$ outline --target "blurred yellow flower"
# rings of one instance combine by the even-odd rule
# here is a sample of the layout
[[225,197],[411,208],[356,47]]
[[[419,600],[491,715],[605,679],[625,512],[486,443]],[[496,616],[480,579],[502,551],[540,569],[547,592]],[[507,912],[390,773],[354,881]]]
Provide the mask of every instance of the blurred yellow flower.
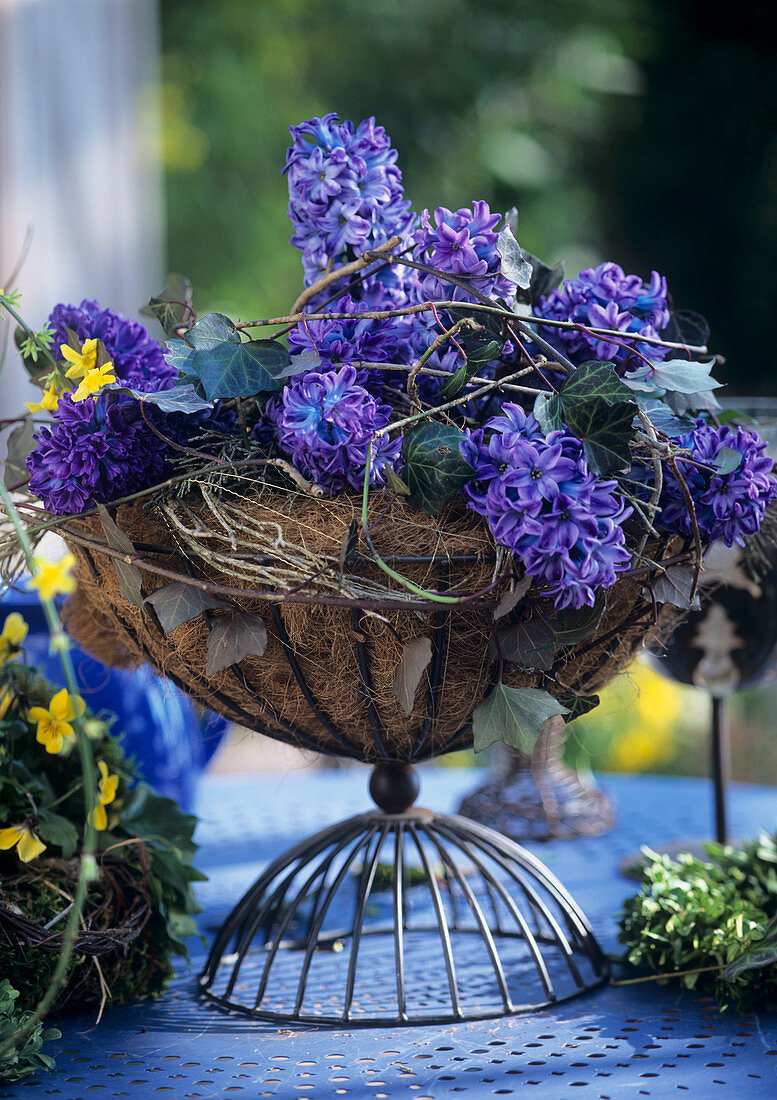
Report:
[[85,710],[84,700],[78,695],[69,695],[67,689],[63,688],[51,698],[49,708],[38,706],[32,707],[28,712],[28,721],[37,722],[36,740],[45,746],[46,751],[53,754],[60,752],[64,743],[73,739],[76,735],[71,722],[82,716]]
[[116,377],[113,371],[113,365],[110,361],[86,373],[72,395],[73,402],[79,402],[97,394],[105,385],[116,382]]
[[6,617],[0,637],[0,668],[9,659],[17,655],[28,633],[28,626],[21,614],[13,612]]
[[56,411],[59,401],[59,395],[53,382],[49,387],[44,390],[42,398],[39,402],[24,402],[25,406],[33,413],[41,411]]
[[72,554],[66,554],[59,561],[53,562],[37,557],[33,559],[33,575],[27,586],[37,590],[42,599],[50,599],[59,594],[69,594],[75,590],[76,584],[70,572],[76,560]]
[[0,850],[9,850],[16,846],[19,859],[23,862],[29,862],[45,851],[46,846],[26,823],[0,829]]
[[60,344],[60,356],[72,365],[66,371],[67,378],[80,379],[96,368],[97,364],[97,339],[87,339],[83,344],[80,352],[66,344]]
[[100,777],[97,794],[97,804],[91,813],[90,820],[98,831],[104,831],[107,827],[108,822],[105,806],[113,802],[116,796],[119,780],[118,776],[109,774],[105,761],[99,759],[98,766],[100,773]]

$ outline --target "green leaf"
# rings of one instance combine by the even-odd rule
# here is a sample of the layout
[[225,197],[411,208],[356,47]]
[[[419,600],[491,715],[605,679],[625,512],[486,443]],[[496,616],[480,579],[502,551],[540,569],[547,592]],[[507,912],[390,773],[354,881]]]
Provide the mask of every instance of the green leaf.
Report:
[[596,473],[604,476],[628,467],[631,463],[630,439],[634,436],[633,421],[634,410],[632,405],[608,406],[595,399],[587,405],[580,403],[565,419],[569,431],[583,442],[585,456],[590,469]]
[[599,628],[606,606],[606,592],[600,591],[596,596],[593,606],[586,606],[579,609],[566,609],[556,612],[556,628],[555,641],[557,646],[572,646],[593,635]]
[[[135,607],[143,607],[144,597],[142,590],[142,576],[138,567],[114,557],[112,561],[118,581],[121,596]],[[117,526],[104,504],[98,504],[97,507],[106,539],[110,547],[127,555],[134,556],[137,552],[133,544],[126,534]]]
[[208,636],[205,674],[209,677],[239,662],[249,655],[262,656],[267,648],[267,632],[263,620],[258,616],[248,613],[240,613],[232,616],[221,616],[214,620],[213,627]]
[[465,434],[451,425],[436,423],[424,423],[408,432],[403,438],[402,451],[405,462],[403,477],[410,491],[409,501],[413,506],[430,515],[438,515],[447,500],[472,478],[475,471],[460,453],[460,444]]
[[407,497],[410,493],[410,489],[402,478],[389,466],[387,466],[384,473],[387,486],[398,495]]
[[532,577],[524,577],[514,583],[512,589],[504,593],[500,599],[498,604],[493,613],[494,622],[499,619],[512,612],[517,605],[525,596],[532,584]]
[[532,265],[518,243],[509,224],[504,226],[499,234],[496,245],[497,251],[501,258],[500,270],[504,276],[523,290],[528,290],[531,284],[532,276]]
[[215,313],[209,313],[202,318],[188,330],[185,336],[186,343],[196,351],[206,351],[218,346],[225,342],[237,344],[241,343],[240,334],[233,322],[223,314]]
[[747,951],[724,968],[720,976],[723,981],[733,981],[749,971],[758,970],[777,962],[777,915],[762,928],[762,936],[751,950]]
[[739,467],[743,460],[743,456],[739,451],[727,446],[723,446],[714,459],[709,460],[709,464],[715,467],[719,475],[726,475],[735,472]]
[[556,635],[554,625],[543,617],[536,616],[528,620],[516,622],[497,631],[496,638],[491,640],[489,646],[489,653],[496,659],[501,652],[502,659],[528,669],[538,669],[544,671],[550,671],[553,665]]
[[516,294],[516,300],[527,302],[533,306],[537,303],[539,299],[551,293],[563,280],[565,271],[563,262],[558,262],[552,267],[525,250],[522,250],[525,258],[530,264],[532,269],[530,284],[528,290],[524,291],[519,288]]
[[353,519],[344,532],[342,538],[338,564],[340,573],[344,572],[346,563],[354,554],[358,541],[360,525],[356,519]]
[[201,589],[183,582],[175,582],[158,589],[143,602],[152,606],[158,618],[163,631],[167,634],[183,623],[191,620],[206,610],[225,608],[223,602],[216,600]]
[[196,355],[189,365],[189,374],[199,378],[207,399],[222,399],[253,396],[263,393],[270,393],[282,388],[283,380],[290,365],[290,358],[288,350],[274,340],[261,340],[242,343],[229,340],[214,345],[204,350],[197,349]]
[[187,278],[179,274],[169,273],[165,288],[156,295],[151,297],[148,303],[140,311],[143,315],[155,317],[168,335],[176,333],[180,327],[194,318],[194,311],[192,303],[192,284]]
[[567,713],[567,708],[543,690],[534,688],[511,688],[499,683],[493,689],[489,695],[474,711],[473,718],[474,748],[477,753],[499,740],[527,754],[531,753],[547,719],[555,715]]
[[620,379],[611,363],[594,361],[588,361],[580,366],[566,378],[559,394],[565,414],[576,405],[586,404],[595,399],[607,405],[616,405],[623,402],[633,402],[633,393],[629,386]]
[[715,363],[714,359],[705,363],[679,359],[674,359],[654,363],[652,370],[652,380],[655,386],[667,391],[689,394],[695,394],[719,388],[722,384],[710,376]]
[[168,413],[177,412],[188,414],[213,408],[215,402],[201,398],[192,384],[179,384],[166,390],[151,392],[140,391],[124,386],[119,383],[108,384],[104,389],[122,393],[132,396],[139,402],[157,407],[160,411]]
[[433,649],[431,640],[427,637],[417,637],[403,646],[402,655],[395,671],[392,688],[392,694],[406,715],[412,714],[415,696],[419,684],[424,672],[431,661]]
[[597,694],[587,695],[578,695],[571,693],[564,693],[559,696],[559,701],[567,707],[568,715],[565,721],[570,722],[579,717],[590,712],[598,706],[600,702],[600,698]]
[[78,844],[79,834],[72,822],[61,815],[51,810],[40,808],[37,830],[42,840],[46,843],[60,848],[64,859],[70,859],[75,853]]
[[27,418],[13,429],[7,440],[7,451],[3,473],[3,483],[9,489],[27,481],[29,476],[25,466],[25,461],[36,445],[33,436],[35,428],[31,418]]
[[670,566],[653,581],[652,588],[653,595],[658,603],[669,604],[684,610],[699,610],[701,606],[699,595],[696,593],[691,603],[690,598],[695,572],[694,565],[681,563]]

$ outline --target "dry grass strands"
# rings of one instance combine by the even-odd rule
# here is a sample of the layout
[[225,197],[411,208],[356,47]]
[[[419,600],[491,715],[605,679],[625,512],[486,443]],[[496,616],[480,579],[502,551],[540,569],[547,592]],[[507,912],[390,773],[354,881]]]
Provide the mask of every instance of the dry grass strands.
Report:
[[[99,522],[91,517],[72,521],[67,530],[87,538],[91,546],[68,540],[77,561],[78,594],[70,601],[68,627],[87,650],[108,663],[149,662],[206,706],[239,723],[284,741],[358,759],[415,759],[471,744],[470,716],[496,678],[497,662],[489,655],[491,611],[500,591],[493,585],[502,561],[481,518],[457,504],[438,519],[419,513],[388,492],[371,496],[369,530],[378,553],[414,584],[463,596],[486,591],[488,599],[451,606],[432,603],[418,611],[419,599],[383,573],[369,557],[361,539],[341,574],[340,559],[361,504],[355,497],[320,501],[262,486],[249,496],[226,492],[157,505],[145,513],[139,505],[119,507],[115,520],[142,554],[143,591],[147,596],[171,580],[148,569],[149,565],[233,590],[232,609],[209,611],[164,635],[154,615],[122,599],[111,557],[97,548],[105,542]],[[511,686],[540,686],[554,693],[596,691],[629,662],[652,625],[652,614],[641,595],[642,581],[624,579],[608,591],[608,606],[595,635],[560,654],[550,680],[543,674],[505,665],[503,681]],[[210,677],[204,676],[211,623],[236,608],[262,617],[268,634],[267,650]],[[410,716],[401,709],[391,690],[404,645],[421,635],[433,639],[433,659],[422,676]],[[551,610],[551,602],[530,592],[524,605],[528,614]],[[258,599],[241,594],[248,588],[294,594],[288,599]],[[336,605],[329,600],[357,596],[367,608]],[[302,596],[319,595],[320,603],[294,602]],[[377,599],[385,601],[377,611],[367,609]],[[651,548],[654,559],[665,548]]]

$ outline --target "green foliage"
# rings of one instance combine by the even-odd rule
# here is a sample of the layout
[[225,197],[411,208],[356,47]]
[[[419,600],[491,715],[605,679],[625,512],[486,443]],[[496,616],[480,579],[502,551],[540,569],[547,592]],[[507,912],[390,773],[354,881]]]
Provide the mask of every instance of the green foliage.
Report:
[[268,394],[280,388],[290,372],[290,354],[283,345],[273,340],[243,341],[239,331],[231,321],[222,314],[212,313],[202,318],[187,331],[184,345],[179,341],[170,341],[174,354],[170,360],[184,372],[186,382],[192,381],[203,390],[207,400],[224,399]]
[[[42,1069],[53,1069],[55,1064],[51,1057],[40,1052],[43,1044],[50,1040],[60,1038],[61,1034],[56,1028],[45,1029],[39,1022],[21,1047],[14,1044],[9,1046],[7,1053],[0,1055],[0,1081],[11,1082],[18,1081]],[[18,1012],[16,1002],[20,994],[4,977],[0,982],[0,1051],[5,1049],[14,1034],[29,1018],[29,1013]]]
[[620,919],[620,942],[626,946],[626,960],[634,966],[645,967],[686,988],[714,993],[721,1010],[732,1007],[739,1011],[777,1010],[777,933],[777,838],[764,833],[740,850],[713,844],[706,845],[709,861],[702,861],[685,852],[675,860],[644,847],[645,863],[641,865],[642,885],[640,892],[625,903]]
[[605,475],[629,467],[631,459],[629,443],[634,434],[633,423],[635,408],[633,391],[618,377],[611,363],[590,361],[581,365],[566,378],[558,393],[549,398],[539,397],[534,410],[544,431],[559,427],[565,424],[571,433],[583,442],[586,458],[591,469],[600,474]]
[[430,515],[438,515],[448,499],[471,479],[474,470],[460,453],[460,445],[465,433],[451,425],[436,423],[424,423],[406,432],[403,438],[402,451],[405,464],[402,476],[410,491],[408,499],[411,505]]
[[140,312],[157,319],[167,335],[172,337],[178,333],[179,328],[186,325],[194,320],[194,311],[192,301],[192,284],[187,278],[178,274],[170,273],[167,278],[165,288],[152,298]]
[[474,748],[477,753],[498,740],[527,754],[532,752],[546,720],[552,716],[566,713],[568,709],[544,690],[533,688],[513,688],[498,682],[483,702],[475,709],[473,717]]
[[[193,868],[195,819],[136,779],[134,764],[124,756],[119,738],[110,734],[109,721],[86,711],[85,720],[94,755],[119,781],[115,799],[106,806],[108,829],[98,833],[98,876],[89,889],[86,913],[92,929],[108,927],[121,922],[112,909],[116,899],[108,881],[119,861],[124,879],[149,895],[153,906],[145,926],[127,948],[101,957],[101,965],[114,1004],[135,996],[160,993],[172,976],[171,955],[186,953],[183,938],[197,932],[192,916],[197,910],[191,886],[203,876]],[[30,706],[47,706],[57,689],[20,659],[5,662],[0,673],[0,697],[5,702],[0,723],[0,828],[26,823],[47,847],[44,852],[25,865],[14,849],[0,852],[0,898],[3,904],[44,923],[61,917],[73,884],[85,815],[92,807],[85,806],[79,754],[69,745],[52,755],[35,738],[35,724],[26,719]],[[57,953],[27,946],[23,951],[8,937],[0,935],[0,974],[21,991],[23,1010],[32,1009],[47,989],[57,961]],[[73,957],[59,1003],[99,1003],[102,998],[101,980],[87,955]]]

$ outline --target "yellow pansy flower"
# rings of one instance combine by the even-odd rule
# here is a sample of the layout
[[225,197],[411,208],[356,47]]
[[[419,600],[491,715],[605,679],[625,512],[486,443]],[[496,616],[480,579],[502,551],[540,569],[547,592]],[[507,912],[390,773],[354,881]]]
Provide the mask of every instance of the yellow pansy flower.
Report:
[[98,766],[100,773],[100,777],[97,794],[97,804],[91,813],[90,820],[98,831],[103,831],[107,828],[108,822],[105,806],[113,802],[116,796],[119,780],[118,776],[109,774],[105,761],[99,759]]
[[51,698],[49,708],[38,706],[32,707],[28,712],[28,721],[37,722],[36,740],[42,744],[50,754],[58,753],[66,740],[71,740],[76,736],[71,722],[75,719],[80,718],[85,710],[84,700],[78,695],[69,695],[67,689],[63,688]]
[[75,590],[76,584],[70,572],[76,560],[72,554],[66,554],[59,561],[53,562],[37,557],[33,559],[33,575],[27,587],[36,589],[43,599],[50,599],[59,594],[69,594]]
[[7,714],[14,700],[15,696],[14,692],[9,687],[5,687],[0,694],[0,720],[2,720]]
[[53,383],[44,391],[43,396],[39,402],[24,402],[25,406],[33,413],[41,411],[56,411],[59,401],[59,395]]
[[0,668],[10,658],[15,657],[23,643],[28,631],[28,626],[21,614],[13,612],[6,617],[0,637]]
[[66,373],[68,378],[80,379],[96,368],[97,362],[97,339],[87,339],[83,344],[80,352],[66,344],[60,344],[60,351],[61,357],[71,364]]
[[77,388],[72,394],[72,402],[79,402],[97,394],[107,384],[116,382],[116,377],[113,371],[113,365],[110,361],[90,371],[83,377]]
[[23,862],[29,862],[45,851],[46,846],[37,836],[27,823],[20,825],[16,825],[0,829],[0,850],[9,850],[16,846],[19,859]]

